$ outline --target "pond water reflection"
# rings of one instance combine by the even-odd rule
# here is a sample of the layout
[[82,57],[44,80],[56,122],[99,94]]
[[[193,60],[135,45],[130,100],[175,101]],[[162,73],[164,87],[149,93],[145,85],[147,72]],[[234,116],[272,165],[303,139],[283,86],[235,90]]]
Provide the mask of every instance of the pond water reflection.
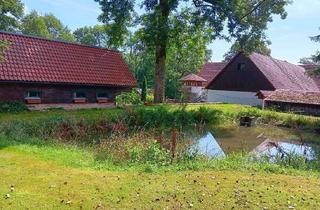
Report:
[[314,159],[317,145],[308,143],[301,143],[301,136],[303,136],[303,140],[312,140],[313,142],[320,141],[319,136],[312,133],[296,133],[290,129],[281,128],[269,126],[261,127],[263,126],[253,127],[248,128],[244,127],[234,127],[227,129],[206,132],[203,136],[195,138],[196,140],[192,146],[190,151],[197,151],[199,154],[204,155],[210,158],[215,157],[223,157],[229,154],[245,151],[245,152],[249,152],[259,155],[257,156],[266,155],[272,158],[278,156],[282,157],[295,154],[295,155],[304,156],[309,160]]

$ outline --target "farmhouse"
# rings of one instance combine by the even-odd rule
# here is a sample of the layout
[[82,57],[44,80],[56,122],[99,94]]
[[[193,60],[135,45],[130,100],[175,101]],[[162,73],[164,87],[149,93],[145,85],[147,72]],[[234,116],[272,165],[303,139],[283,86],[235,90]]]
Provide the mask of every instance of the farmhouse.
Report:
[[219,102],[243,104],[257,106],[257,105],[262,106],[263,100],[257,96],[257,92],[261,91],[290,90],[306,92],[317,92],[320,90],[316,83],[320,84],[318,79],[314,79],[308,76],[307,71],[314,67],[299,66],[267,56],[256,53],[247,56],[242,53],[238,53],[228,64],[220,63],[216,63],[206,64],[198,74],[198,75],[209,81],[206,86],[207,90],[206,102]]
[[112,103],[116,95],[133,87],[137,84],[135,79],[129,69],[119,52],[102,48],[88,46],[60,41],[50,40],[37,37],[0,32],[0,40],[6,40],[9,44],[9,48],[4,55],[4,59],[0,63],[0,101],[21,101],[30,104],[61,104],[84,103]]

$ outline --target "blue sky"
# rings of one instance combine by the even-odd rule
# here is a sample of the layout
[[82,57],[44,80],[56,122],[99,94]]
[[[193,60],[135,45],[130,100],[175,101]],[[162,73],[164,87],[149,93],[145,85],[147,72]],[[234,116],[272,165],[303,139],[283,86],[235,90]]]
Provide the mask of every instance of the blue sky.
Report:
[[[274,22],[270,23],[267,33],[272,43],[271,47],[272,51],[272,56],[279,59],[286,60],[293,63],[297,63],[302,57],[306,57],[314,53],[318,49],[320,49],[320,45],[309,40],[309,36],[320,34],[320,15],[318,14],[320,10],[320,0],[293,0],[293,3],[286,8],[288,13],[287,19],[282,20],[278,17],[274,17]],[[93,0],[22,0],[26,8],[26,12],[29,12],[34,9],[42,13],[52,13],[58,17],[65,24],[72,30],[87,25],[94,25],[98,23],[97,17],[100,13],[99,5]],[[221,40],[217,40],[209,46],[213,51],[212,61],[220,61],[231,46],[231,44]]]

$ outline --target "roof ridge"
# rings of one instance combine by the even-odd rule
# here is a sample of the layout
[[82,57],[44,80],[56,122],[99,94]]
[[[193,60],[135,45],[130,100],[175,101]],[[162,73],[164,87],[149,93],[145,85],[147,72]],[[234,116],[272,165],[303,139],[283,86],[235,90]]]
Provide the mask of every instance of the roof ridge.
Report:
[[66,40],[54,39],[47,38],[34,35],[24,34],[23,33],[19,34],[18,32],[11,32],[0,30],[0,34],[6,34],[10,35],[23,37],[27,38],[43,40],[47,41],[56,42],[67,44],[75,45],[84,47],[88,47],[93,48],[105,50],[109,51],[116,52],[120,53],[120,51],[115,49],[111,49],[103,47],[88,45],[75,42],[67,41]]

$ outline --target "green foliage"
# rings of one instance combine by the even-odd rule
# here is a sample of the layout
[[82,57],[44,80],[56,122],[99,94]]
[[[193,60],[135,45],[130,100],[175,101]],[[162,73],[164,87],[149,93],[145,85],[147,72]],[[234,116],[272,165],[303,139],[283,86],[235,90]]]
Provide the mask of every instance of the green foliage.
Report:
[[145,76],[144,79],[141,90],[141,100],[142,102],[146,102],[147,92],[147,80]]
[[75,41],[74,37],[66,26],[64,26],[60,20],[52,14],[39,15],[36,11],[32,11],[31,13],[27,15],[22,19],[21,28],[22,32],[25,34],[38,36],[51,39],[56,39],[68,41]]
[[3,61],[4,57],[6,51],[10,49],[10,42],[9,42],[5,40],[0,40],[0,62]]
[[108,41],[108,46],[113,46],[111,47],[117,48],[123,46],[125,40],[129,33],[128,27],[132,25],[134,6],[134,1],[112,1],[98,0],[94,0],[101,5],[101,8],[104,12],[97,18],[102,22],[108,25],[107,33],[110,38]]
[[129,105],[138,105],[142,104],[141,98],[139,94],[136,90],[132,90],[131,92],[125,92],[121,94],[116,97],[116,105],[122,107],[120,106]]
[[[318,51],[313,55],[312,55],[308,58],[302,58],[300,61],[300,63],[305,64],[314,64],[319,65],[320,63],[320,51]],[[320,68],[317,68],[312,71],[308,72],[311,76],[316,76],[320,75]],[[312,41],[320,43],[320,35],[315,36],[311,37],[311,39]]]
[[1,102],[0,105],[0,113],[7,113],[5,112],[16,113],[23,112],[28,110],[27,106],[23,103],[18,101],[15,101],[11,102]]
[[[260,2],[254,1],[208,1],[204,0],[190,1],[187,8],[182,7],[186,1],[178,0],[175,1],[167,0],[156,1],[152,0],[145,0],[139,3],[135,1],[101,0],[95,0],[100,4],[102,11],[99,20],[106,24],[110,29],[107,34],[116,46],[120,46],[123,42],[124,38],[128,35],[128,28],[134,25],[138,27],[138,32],[147,48],[155,58],[153,61],[153,67],[155,68],[154,89],[155,102],[164,103],[165,88],[168,96],[178,98],[176,78],[183,75],[180,71],[196,71],[195,66],[199,66],[199,60],[194,60],[196,51],[200,59],[200,63],[205,61],[202,59],[206,52],[204,43],[210,42],[214,40],[218,37],[228,39],[234,38],[237,40],[253,40],[252,43],[265,43],[267,24],[272,21],[272,15],[279,15],[284,19],[287,14],[284,8],[290,1],[288,0],[272,0]],[[135,10],[138,5],[143,8],[144,13],[139,10],[139,16]],[[223,35],[224,27],[228,29],[229,34]],[[172,58],[170,66],[173,71],[168,70],[168,63],[170,63],[170,57]],[[187,66],[189,61],[196,65]],[[166,82],[166,78],[174,79]],[[168,71],[172,74],[166,77]],[[193,54],[192,58],[188,53]],[[192,59],[184,59],[187,57]]]
[[77,42],[82,44],[94,46],[103,47],[111,47],[109,46],[108,45],[108,37],[106,31],[106,26],[96,25],[92,27],[90,27],[86,26],[81,28],[79,28],[73,33]]
[[132,147],[127,148],[129,153],[130,159],[132,163],[136,163],[159,166],[165,166],[171,163],[171,156],[169,152],[165,149],[161,148],[161,147],[157,141],[152,140],[147,144],[146,148],[144,148],[140,145],[136,145]]
[[19,21],[22,17],[23,16],[24,6],[21,0],[0,0],[0,30],[5,31],[13,31],[19,28]]
[[149,129],[152,128],[158,129],[173,128],[178,128],[176,129],[184,128],[193,127],[205,124],[212,125],[218,123],[221,118],[221,112],[217,110],[210,110],[205,108],[201,108],[194,110],[187,110],[186,107],[183,107],[173,110],[166,106],[158,106],[149,108],[142,107],[138,108],[129,111],[127,115],[129,116],[128,122],[130,122],[132,126],[136,126]]
[[231,47],[229,51],[224,56],[226,62],[231,60],[236,54],[240,52],[244,52],[246,55],[250,55],[253,52],[259,53],[264,55],[268,55],[268,57],[271,53],[271,49],[267,47],[272,43],[270,41],[266,40],[260,40],[260,38],[256,38],[252,37],[253,38],[245,37],[244,37],[234,43]]

